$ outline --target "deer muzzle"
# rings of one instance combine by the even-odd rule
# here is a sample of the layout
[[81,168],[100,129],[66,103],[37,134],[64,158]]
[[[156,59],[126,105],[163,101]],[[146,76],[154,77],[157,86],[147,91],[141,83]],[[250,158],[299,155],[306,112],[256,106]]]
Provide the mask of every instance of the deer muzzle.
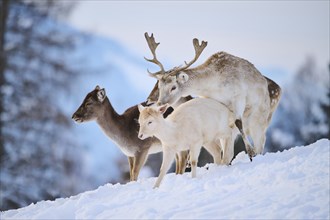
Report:
[[82,123],[83,121],[82,117],[76,113],[75,113],[72,115],[72,119],[77,123]]
[[138,138],[142,140],[143,140],[147,138],[147,136],[140,132],[139,131]]

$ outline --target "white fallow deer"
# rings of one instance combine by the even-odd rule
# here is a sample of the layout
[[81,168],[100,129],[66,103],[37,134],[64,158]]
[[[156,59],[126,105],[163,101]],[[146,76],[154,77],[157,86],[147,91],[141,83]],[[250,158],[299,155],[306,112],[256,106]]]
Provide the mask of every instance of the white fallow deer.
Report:
[[196,170],[199,154],[202,146],[211,153],[214,158],[216,164],[219,164],[219,155],[214,155],[212,151],[215,142],[221,142],[221,146],[226,146],[223,152],[233,151],[235,138],[239,132],[234,124],[235,120],[234,114],[223,104],[212,99],[204,98],[197,98],[182,104],[177,108],[167,118],[163,118],[162,115],[168,105],[160,106],[143,107],[142,104],[138,106],[140,113],[139,120],[140,128],[138,137],[143,140],[147,138],[156,137],[161,141],[163,149],[163,161],[161,167],[159,176],[154,186],[154,188],[159,186],[164,176],[167,172],[174,158],[174,155],[180,151],[189,150],[192,172],[192,177],[196,177]]
[[[130,181],[136,181],[138,177],[141,167],[144,165],[149,154],[160,152],[162,149],[160,141],[156,138],[149,138],[143,141],[138,138],[138,134],[139,126],[137,121],[139,116],[139,113],[137,105],[127,109],[122,115],[118,114],[112,106],[106,94],[105,89],[101,89],[98,85],[94,90],[87,94],[81,105],[73,115],[72,118],[75,122],[80,123],[91,121],[96,121],[103,131],[120,149],[128,158],[130,173]],[[176,174],[182,174],[184,171],[186,166],[187,152],[179,152],[177,158]]]
[[[220,52],[213,55],[204,63],[194,68],[189,68],[199,57],[202,52],[207,45],[207,42],[199,43],[198,39],[194,38],[193,43],[195,50],[195,56],[193,60],[183,66],[174,68],[166,71],[161,63],[157,59],[155,51],[159,43],[156,43],[153,35],[149,36],[145,33],[146,40],[153,55],[153,59],[145,59],[158,65],[161,70],[153,74],[148,71],[150,75],[158,79],[159,94],[158,105],[169,104],[175,103],[180,97],[184,97],[190,95],[212,98],[223,103],[233,111],[235,116],[235,123],[241,134],[251,161],[254,154],[262,154],[266,138],[266,130],[269,125],[273,113],[276,109],[281,95],[281,89],[275,82],[265,77],[248,61],[224,52]],[[253,142],[254,148],[253,148],[245,135],[250,135]]]
[[[213,162],[218,164],[229,165],[231,161],[227,158],[224,157],[224,153],[220,144],[218,141],[214,141],[214,142],[209,144],[208,149],[209,152],[212,152],[213,158]],[[157,103],[159,97],[159,93],[158,82],[157,82],[149,95],[147,99],[147,106],[150,106],[155,104],[156,103]],[[172,104],[171,107],[175,109],[182,104],[193,99],[193,97],[192,96],[189,96],[185,97],[181,97],[177,102]],[[188,160],[187,162],[190,164],[190,163]],[[178,160],[178,158],[175,159]],[[179,155],[178,153],[177,156]],[[179,164],[178,162],[177,165]]]
[[[146,106],[150,106],[156,104],[158,100],[159,96],[159,95],[158,80],[147,98],[146,105]],[[184,103],[194,98],[190,96],[186,96],[188,97],[182,97],[175,103],[174,103],[171,105],[172,109],[170,108],[168,108],[167,112],[173,111],[173,110],[183,103]],[[187,155],[188,159],[187,164],[188,168],[190,166],[189,157],[189,151],[187,151]],[[179,154],[177,154],[176,157],[176,161],[178,161],[180,159],[177,157],[181,155]],[[179,163],[176,163],[176,170],[178,169]],[[214,149],[215,148],[216,151],[218,148],[215,143]],[[220,154],[221,156],[221,151]]]

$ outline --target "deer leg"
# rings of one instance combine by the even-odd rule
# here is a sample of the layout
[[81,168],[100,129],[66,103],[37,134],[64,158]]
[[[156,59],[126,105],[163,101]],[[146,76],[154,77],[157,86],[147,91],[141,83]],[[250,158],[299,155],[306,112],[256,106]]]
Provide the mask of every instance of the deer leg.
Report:
[[221,147],[220,143],[218,143],[215,141],[212,142],[204,145],[205,149],[212,155],[214,163],[218,165],[220,165],[222,160],[221,151],[222,150]]
[[268,118],[271,113],[267,114],[262,114],[259,112],[267,112],[265,111],[260,111],[262,110],[254,112],[253,113],[250,120],[254,122],[249,124],[250,125],[248,130],[253,141],[254,147],[256,154],[262,154],[263,152],[266,139],[266,131],[269,124],[269,122]]
[[223,163],[227,165],[230,165],[232,160],[234,156],[234,143],[235,137],[231,137],[227,138],[221,139],[221,143],[222,145],[224,150],[223,155]]
[[240,119],[236,119],[235,122],[236,127],[238,128],[241,134],[243,141],[245,145],[245,147],[250,159],[251,162],[252,160],[252,159],[255,155],[255,154],[254,150],[250,144],[250,143],[247,139],[244,131],[243,128],[242,120]]
[[169,169],[175,155],[175,153],[171,150],[167,148],[169,147],[163,146],[163,159],[162,164],[161,166],[159,175],[153,188],[158,188],[163,178]]
[[132,172],[133,176],[132,181],[136,181],[137,179],[142,166],[145,164],[147,158],[148,152],[147,150],[139,152],[135,155],[134,160]]
[[256,154],[262,154],[263,152],[266,139],[265,129],[260,129],[260,127],[252,129],[251,129],[250,133],[254,143],[254,146]]
[[191,168],[190,154],[190,152],[191,151],[187,150],[187,156],[186,161],[185,168]]
[[250,159],[250,161],[252,161],[252,157],[256,155],[255,154],[254,151],[250,143],[247,139],[244,131],[242,117],[245,110],[246,104],[245,97],[239,97],[238,95],[237,100],[239,100],[241,101],[237,101],[234,105],[235,109],[234,108],[235,118],[235,124],[241,134],[245,147]]
[[187,160],[188,158],[189,152],[188,150],[186,151],[180,151],[179,155],[178,153],[180,159],[179,160],[179,174],[183,174],[185,172]]
[[180,161],[181,159],[179,153],[176,153],[175,157],[176,167],[175,172],[176,176],[178,174],[180,174],[180,167],[181,169],[180,164],[181,166]]
[[234,136],[228,138],[224,138],[220,139],[223,151],[222,152],[222,164],[229,165],[231,165],[232,160],[234,156],[234,144],[236,136],[232,135]]
[[184,173],[187,167],[187,165],[189,162],[189,156],[190,158],[189,154],[189,150],[185,150],[187,151],[184,151],[184,160],[182,160],[182,173]]
[[128,157],[129,168],[130,180],[131,181],[132,181],[133,175],[132,173],[133,169],[134,157]]
[[190,154],[191,166],[192,178],[195,178],[196,176],[197,165],[199,153],[200,153],[202,143],[201,145],[201,143],[195,146],[190,149]]

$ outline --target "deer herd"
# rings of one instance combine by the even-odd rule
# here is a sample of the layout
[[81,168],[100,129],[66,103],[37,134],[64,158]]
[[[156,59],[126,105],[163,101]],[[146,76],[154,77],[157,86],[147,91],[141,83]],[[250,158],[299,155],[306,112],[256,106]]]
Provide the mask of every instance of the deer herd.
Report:
[[136,181],[142,167],[145,163],[149,154],[163,152],[163,158],[159,176],[153,188],[158,187],[164,176],[169,169],[174,157],[176,161],[176,174],[184,173],[188,157],[190,161],[192,177],[196,177],[196,168],[200,151],[203,146],[212,155],[214,162],[219,165],[230,165],[234,155],[234,143],[237,135],[241,135],[251,162],[255,155],[263,153],[266,137],[266,130],[270,123],[272,116],[278,105],[281,95],[281,88],[272,80],[264,76],[249,61],[224,52],[217,53],[208,58],[204,63],[194,68],[189,68],[197,60],[208,43],[203,40],[200,45],[198,39],[193,39],[193,44],[195,51],[195,56],[189,63],[167,70],[157,58],[156,49],[159,44],[155,41],[153,34],[149,35],[145,32],[145,37],[153,57],[152,59],[144,59],[159,66],[160,70],[154,74],[148,71],[149,75],[157,79],[156,84],[145,102],[129,108],[121,115],[116,112],[106,94],[105,90],[98,86],[86,96],[79,108],[71,118],[78,123],[90,121],[96,121],[103,131],[121,150],[128,158],[130,173],[130,181]]

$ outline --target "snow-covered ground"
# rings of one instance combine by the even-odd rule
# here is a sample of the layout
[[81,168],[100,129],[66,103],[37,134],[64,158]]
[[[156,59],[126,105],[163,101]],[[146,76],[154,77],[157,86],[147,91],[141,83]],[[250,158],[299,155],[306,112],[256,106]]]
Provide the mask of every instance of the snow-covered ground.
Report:
[[147,219],[232,219],[330,219],[329,180],[330,140],[323,139],[308,146],[292,148],[283,152],[269,153],[255,157],[252,164],[244,153],[240,153],[230,166],[217,166],[213,164],[209,164],[197,170],[197,179],[192,179],[189,172],[183,175],[167,174],[159,189],[152,189],[156,177],[143,179],[123,185],[117,184],[106,184],[93,191],[89,191],[69,198],[63,198],[52,201],[42,201],[24,208],[2,212],[1,219],[130,219],[142,218]]

